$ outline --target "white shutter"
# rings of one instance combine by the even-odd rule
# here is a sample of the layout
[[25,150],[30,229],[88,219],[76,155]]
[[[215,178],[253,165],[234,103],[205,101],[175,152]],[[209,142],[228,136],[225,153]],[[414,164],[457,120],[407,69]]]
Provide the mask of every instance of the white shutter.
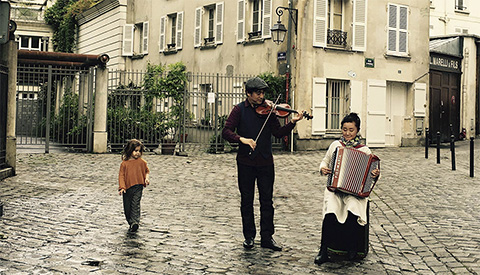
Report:
[[272,0],[263,0],[263,18],[262,22],[263,24],[262,29],[263,27],[262,33],[262,37],[265,38],[271,38],[271,34],[272,14]]
[[122,44],[123,42],[122,49],[122,56],[133,56],[133,51],[134,25],[132,24],[127,24],[123,26],[123,39]]
[[385,139],[386,127],[386,80],[373,80],[369,79],[367,82],[367,116],[366,123],[364,127],[362,127],[366,129],[366,144],[370,147],[385,147],[386,137]]
[[312,120],[312,135],[324,135],[326,131],[326,96],[327,82],[326,78],[319,78],[313,77],[312,100],[312,114],[314,118]]
[[399,31],[398,36],[399,34],[398,41],[399,41],[398,50],[400,53],[407,54],[408,52],[408,7],[404,6],[400,6],[399,9]]
[[147,21],[148,22],[143,22],[142,43],[142,54],[148,54],[148,44],[149,26],[149,22]]
[[[178,50],[182,49],[183,45],[183,17],[184,13],[183,12],[179,12],[178,14],[177,12],[177,21],[176,32],[177,30],[176,37],[176,49]],[[173,33],[172,35],[174,35]]]
[[351,100],[350,111],[353,112],[357,113],[361,118],[360,114],[362,113],[363,97],[363,81],[351,80],[350,83],[350,96]]
[[245,1],[243,0],[238,0],[237,21],[237,42],[243,42],[245,37]]
[[366,51],[366,32],[367,24],[366,26],[367,12],[367,0],[354,0],[353,23],[353,42],[352,49],[358,51]]
[[426,83],[415,83],[414,86],[414,116],[417,117],[425,117],[426,113],[426,108],[425,110],[426,103],[427,93],[426,91],[427,87]]
[[327,39],[327,12],[328,0],[314,0],[314,9],[313,32],[313,47],[325,47]]
[[216,4],[216,27],[215,42],[218,44],[222,44],[223,42],[223,32],[224,12],[224,3],[222,2]]
[[202,15],[203,7],[200,7],[195,9],[195,20],[194,39],[194,47],[200,47],[201,45],[201,31]]
[[397,51],[397,6],[395,5],[389,4],[388,9],[388,36],[387,43],[388,43],[387,47],[388,51],[393,52]]
[[159,44],[159,52],[163,52],[165,49],[165,41],[166,23],[166,16],[164,16],[160,18],[160,27]]

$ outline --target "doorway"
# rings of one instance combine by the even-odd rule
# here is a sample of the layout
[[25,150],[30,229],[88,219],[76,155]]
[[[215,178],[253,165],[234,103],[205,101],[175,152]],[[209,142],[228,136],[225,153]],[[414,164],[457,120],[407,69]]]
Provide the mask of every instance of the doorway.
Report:
[[405,83],[393,82],[387,82],[386,96],[385,137],[385,146],[401,146],[402,133],[403,125],[403,121],[406,114],[406,108],[407,86]]
[[438,131],[440,133],[441,142],[449,142],[452,134],[458,139],[458,134],[460,130],[460,74],[449,72],[445,72],[432,70],[430,73],[430,89],[429,102],[430,116],[429,120],[430,136],[433,143],[436,143],[436,135]]

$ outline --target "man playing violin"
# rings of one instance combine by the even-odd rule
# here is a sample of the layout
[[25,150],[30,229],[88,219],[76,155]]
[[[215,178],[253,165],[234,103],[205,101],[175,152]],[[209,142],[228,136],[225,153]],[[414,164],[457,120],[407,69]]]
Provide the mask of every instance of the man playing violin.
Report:
[[256,231],[253,206],[256,180],[259,192],[260,210],[260,225],[261,247],[267,248],[277,251],[281,251],[282,247],[278,245],[272,237],[274,233],[274,217],[273,196],[274,174],[274,162],[272,152],[271,135],[280,138],[289,134],[295,126],[296,122],[303,118],[302,112],[296,114],[287,125],[281,126],[279,120],[274,114],[267,115],[257,115],[256,107],[263,104],[265,91],[268,87],[267,83],[260,78],[255,77],[246,81],[245,88],[247,99],[233,108],[225,124],[222,134],[224,139],[232,143],[239,143],[239,148],[236,159],[237,163],[238,184],[241,196],[241,210],[244,239],[243,246],[247,249],[253,249]]

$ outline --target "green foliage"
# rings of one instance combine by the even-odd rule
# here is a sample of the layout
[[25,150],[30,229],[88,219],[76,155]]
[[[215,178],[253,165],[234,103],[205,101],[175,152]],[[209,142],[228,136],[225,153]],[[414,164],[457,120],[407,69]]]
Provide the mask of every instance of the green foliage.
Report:
[[57,0],[54,5],[47,9],[45,12],[44,20],[48,25],[52,26],[54,33],[52,43],[55,51],[66,52],[73,52],[75,47],[75,38],[77,26],[77,16],[80,14],[102,0]]
[[77,94],[67,91],[63,97],[61,106],[57,115],[52,114],[52,122],[50,130],[51,138],[57,142],[73,144],[76,143],[86,143],[87,129],[87,116],[79,114],[78,109],[78,104],[79,98]]
[[275,101],[279,94],[282,94],[281,101],[283,103],[285,103],[286,93],[285,95],[286,89],[286,78],[283,76],[276,76],[272,73],[271,72],[267,72],[259,75],[257,76],[262,79],[268,84],[269,88],[266,92],[265,97],[265,98],[270,100]]
[[183,117],[183,108],[185,85],[187,80],[186,67],[182,62],[178,62],[165,66],[161,64],[157,65],[147,64],[147,71],[143,82],[146,93],[146,101],[151,102],[155,98],[164,99],[171,98],[173,102],[168,115],[171,119],[172,125],[171,129],[174,131],[173,136],[179,130]]

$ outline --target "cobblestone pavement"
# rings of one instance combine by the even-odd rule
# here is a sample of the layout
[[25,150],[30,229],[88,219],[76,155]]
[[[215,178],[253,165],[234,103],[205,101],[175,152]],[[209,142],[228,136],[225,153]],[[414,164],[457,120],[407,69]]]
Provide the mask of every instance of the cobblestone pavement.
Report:
[[[262,248],[257,244],[252,251],[242,249],[241,223],[234,154],[197,154],[186,157],[144,154],[151,170],[151,185],[143,192],[141,225],[137,234],[129,235],[123,213],[121,197],[117,194],[117,175],[120,162],[120,154],[88,154],[66,153],[36,154],[20,153],[17,158],[17,176],[0,181],[0,199],[4,204],[4,215],[0,219],[0,274],[265,274],[480,274],[480,169],[476,169],[477,176],[469,178],[469,143],[465,141],[457,143],[457,171],[451,171],[450,152],[446,147],[441,149],[441,164],[436,163],[434,148],[430,148],[430,158],[425,160],[423,147],[372,149],[382,159],[382,177],[371,196],[370,215],[370,251],[365,259],[355,262],[340,261],[317,266],[313,262],[321,239],[322,206],[325,178],[319,178],[318,166],[326,151],[286,153],[275,153],[276,177],[274,197],[276,230],[275,239],[285,247],[283,252],[275,252]],[[476,149],[475,163],[480,163],[480,150]],[[258,223],[258,201],[255,206]]]

